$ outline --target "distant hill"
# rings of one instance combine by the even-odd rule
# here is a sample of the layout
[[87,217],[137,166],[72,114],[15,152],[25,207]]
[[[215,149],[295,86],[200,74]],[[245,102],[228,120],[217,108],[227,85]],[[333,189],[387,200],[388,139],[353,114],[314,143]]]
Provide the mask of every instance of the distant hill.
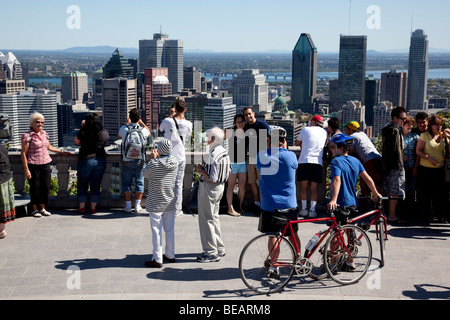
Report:
[[[118,47],[106,46],[96,46],[92,47],[72,47],[61,51],[71,53],[85,53],[106,54],[112,54],[117,48]],[[118,48],[125,54],[133,54],[138,55],[139,53],[139,49],[135,48]]]

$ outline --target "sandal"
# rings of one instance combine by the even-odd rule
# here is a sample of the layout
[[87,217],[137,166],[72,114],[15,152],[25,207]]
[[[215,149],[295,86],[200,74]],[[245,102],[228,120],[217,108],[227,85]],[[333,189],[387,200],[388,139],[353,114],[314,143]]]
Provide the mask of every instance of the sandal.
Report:
[[31,215],[36,218],[38,218],[42,217],[41,213],[37,210],[35,210]]
[[46,217],[51,216],[51,213],[49,212],[45,209],[39,211],[42,216],[48,216]]

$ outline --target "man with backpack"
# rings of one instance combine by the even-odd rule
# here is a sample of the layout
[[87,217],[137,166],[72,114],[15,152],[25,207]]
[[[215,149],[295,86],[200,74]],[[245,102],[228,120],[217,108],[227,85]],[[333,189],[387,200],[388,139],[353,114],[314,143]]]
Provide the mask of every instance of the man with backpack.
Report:
[[133,176],[135,180],[135,196],[136,200],[134,209],[136,214],[142,210],[141,202],[144,191],[144,179],[143,172],[145,165],[145,151],[148,137],[150,133],[149,129],[141,119],[140,113],[138,109],[132,109],[129,114],[129,118],[126,124],[119,129],[119,137],[122,138],[122,155],[123,159],[122,166],[122,188],[127,206],[122,210],[127,213],[131,213],[132,209],[131,205]]

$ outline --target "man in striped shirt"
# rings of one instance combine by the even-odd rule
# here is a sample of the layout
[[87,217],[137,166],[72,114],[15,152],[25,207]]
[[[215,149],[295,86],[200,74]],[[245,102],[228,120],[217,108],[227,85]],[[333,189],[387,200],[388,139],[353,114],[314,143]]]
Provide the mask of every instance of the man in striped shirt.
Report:
[[217,127],[207,131],[208,143],[210,150],[209,156],[205,163],[196,167],[196,170],[201,174],[201,178],[198,191],[198,213],[199,225],[203,254],[197,258],[198,263],[219,262],[221,257],[225,256],[225,246],[222,239],[221,228],[219,218],[220,201],[223,195],[225,184],[230,173],[231,167],[230,159],[226,150],[222,145],[224,138],[224,131]]

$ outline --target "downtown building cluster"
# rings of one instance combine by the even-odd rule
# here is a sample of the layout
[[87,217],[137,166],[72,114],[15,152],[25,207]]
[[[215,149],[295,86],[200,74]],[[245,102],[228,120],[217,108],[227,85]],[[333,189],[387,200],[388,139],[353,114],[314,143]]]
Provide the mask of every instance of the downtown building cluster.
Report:
[[292,83],[291,96],[283,96],[286,92],[284,87],[270,88],[264,75],[255,69],[243,70],[231,80],[207,80],[195,66],[184,66],[183,40],[170,40],[168,35],[161,32],[153,35],[153,39],[139,41],[139,59],[127,59],[118,48],[100,71],[93,74],[90,93],[88,75],[77,71],[62,75],[62,92],[47,90],[31,90],[27,88],[20,63],[12,53],[0,54],[0,112],[10,114],[16,131],[10,145],[20,146],[20,135],[28,129],[28,115],[35,111],[43,113],[46,118],[46,130],[50,135],[51,144],[61,146],[72,146],[75,132],[88,112],[98,112],[102,117],[104,126],[110,133],[109,145],[114,145],[120,126],[127,121],[129,111],[137,107],[141,112],[143,120],[152,131],[152,137],[158,137],[159,125],[168,114],[170,106],[178,99],[184,99],[188,105],[187,117],[197,129],[203,131],[216,126],[223,128],[233,127],[233,116],[248,106],[253,107],[258,117],[272,125],[283,126],[288,132],[288,143],[292,144],[304,125],[300,123],[299,118],[321,113],[326,116],[335,111],[343,124],[355,119],[371,135],[376,135],[389,120],[390,110],[399,105],[411,112],[427,110],[428,39],[423,30],[415,30],[411,36],[411,41],[408,73],[395,70],[383,73],[380,80],[366,76],[367,36],[340,35],[338,79],[328,80],[329,90],[328,99],[324,99],[317,94],[318,49],[309,33],[302,33],[292,52]]
[[411,33],[408,73],[395,70],[381,74],[381,80],[366,76],[367,44],[367,36],[340,35],[338,79],[329,80],[329,91],[328,100],[324,101],[316,94],[317,72],[317,60],[318,52],[310,34],[302,33],[293,51],[292,92],[291,107],[295,110],[299,109],[308,113],[327,113],[327,111],[336,111],[343,124],[357,120],[370,136],[378,134],[383,126],[390,121],[390,111],[397,106],[403,107],[410,113],[428,110],[427,90],[428,72],[428,49],[429,45],[427,37],[423,30],[418,29]]

